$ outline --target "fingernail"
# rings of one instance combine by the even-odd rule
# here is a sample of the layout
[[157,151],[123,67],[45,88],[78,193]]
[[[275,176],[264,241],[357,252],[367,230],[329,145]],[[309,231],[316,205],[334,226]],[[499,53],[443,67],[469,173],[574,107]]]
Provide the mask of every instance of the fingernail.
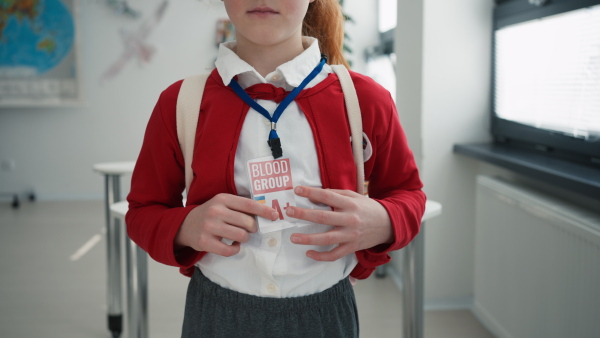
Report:
[[301,194],[303,193],[303,188],[301,187],[296,187],[295,190],[296,194],[300,195]]
[[292,235],[291,237],[291,241],[294,243],[298,244],[302,241],[301,240],[300,236]]
[[292,207],[288,207],[286,210],[287,215],[292,217],[293,215],[294,217],[294,209]]
[[274,220],[278,219],[279,218],[279,214],[275,211],[273,211],[272,214],[271,219]]

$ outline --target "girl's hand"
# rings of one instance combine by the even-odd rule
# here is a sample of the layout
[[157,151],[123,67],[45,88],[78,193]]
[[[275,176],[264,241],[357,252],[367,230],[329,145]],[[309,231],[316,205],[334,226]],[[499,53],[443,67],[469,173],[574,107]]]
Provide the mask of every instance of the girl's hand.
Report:
[[[175,238],[175,251],[184,247],[190,247],[197,251],[204,251],[227,257],[237,254],[240,249],[240,244],[248,241],[250,237],[249,233],[256,233],[258,225],[253,215],[257,215],[272,220],[278,219],[279,215],[274,209],[247,198],[223,193],[215,196],[205,203],[193,209],[184,220]],[[234,242],[230,245],[224,244],[221,239],[227,239]]]
[[394,235],[389,216],[383,206],[376,201],[352,191],[346,190],[323,189],[300,186],[295,188],[295,192],[298,196],[305,197],[316,203],[322,203],[331,206],[333,211],[318,210],[295,207],[289,207],[285,210],[288,216],[316,223],[331,225],[336,228],[324,233],[314,234],[292,234],[291,239],[292,243],[307,245],[319,245],[323,246],[337,244],[339,245],[328,252],[319,252],[312,250],[307,251],[306,256],[319,261],[334,261],[356,251],[373,247],[380,244],[393,242]]

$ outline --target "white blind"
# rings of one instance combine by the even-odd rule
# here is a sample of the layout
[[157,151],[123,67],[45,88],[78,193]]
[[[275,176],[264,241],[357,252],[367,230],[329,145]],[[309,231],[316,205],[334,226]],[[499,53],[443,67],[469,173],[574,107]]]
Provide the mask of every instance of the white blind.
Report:
[[495,96],[495,112],[501,118],[547,130],[551,130],[586,139],[600,137],[600,5],[581,9],[505,27],[496,31]]

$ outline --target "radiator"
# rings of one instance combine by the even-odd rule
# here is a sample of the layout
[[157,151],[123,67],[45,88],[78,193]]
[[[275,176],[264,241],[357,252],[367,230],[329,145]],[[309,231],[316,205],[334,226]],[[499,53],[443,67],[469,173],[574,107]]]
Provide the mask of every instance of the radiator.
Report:
[[538,192],[494,178],[479,175],[477,182],[474,305],[474,313],[496,337],[517,338],[600,338],[600,215],[591,211]]

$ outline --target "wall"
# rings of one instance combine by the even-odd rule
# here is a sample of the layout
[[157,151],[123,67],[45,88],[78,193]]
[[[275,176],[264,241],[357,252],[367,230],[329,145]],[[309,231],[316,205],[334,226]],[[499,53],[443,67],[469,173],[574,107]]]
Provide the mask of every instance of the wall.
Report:
[[366,6],[364,0],[344,0],[344,13],[350,16],[354,22],[347,22],[345,26],[346,33],[350,36],[350,41],[346,41],[347,45],[354,51],[346,57],[352,62],[352,69],[357,72],[366,73],[366,60],[364,54],[364,50],[368,47],[372,47],[378,44],[379,39],[379,35],[377,23],[377,1],[371,0]]
[[[143,17],[136,20],[116,15],[106,5],[106,1],[79,1],[79,39],[85,101],[82,107],[38,109],[0,109],[0,159],[15,159],[16,171],[0,171],[0,191],[34,188],[40,199],[58,199],[103,198],[103,182],[101,176],[92,172],[92,165],[99,162],[133,160],[137,157],[146,123],[160,92],[170,84],[188,75],[203,72],[210,66],[216,56],[217,48],[214,42],[216,19],[226,16],[222,2],[215,0],[184,0],[170,1],[163,20],[149,36],[147,42],[158,50],[150,64],[140,64],[135,58],[129,62],[118,77],[103,84],[99,84],[100,77],[113,61],[117,59],[123,50],[120,29],[136,30],[154,11],[160,0],[131,0],[129,4],[143,13]],[[129,186],[125,177],[123,186]]]
[[[212,67],[217,50],[214,40],[216,20],[227,16],[220,0],[184,0],[170,1],[164,18],[146,40],[158,50],[150,64],[142,64],[133,58],[118,77],[103,84],[98,81],[104,72],[121,54],[123,47],[120,30],[135,31],[152,13],[161,0],[129,0],[130,7],[142,11],[143,17],[135,20],[115,14],[106,6],[105,1],[79,1],[79,47],[83,77],[82,85],[86,101],[81,107],[37,109],[0,109],[0,161],[7,159],[14,160],[17,166],[14,171],[0,171],[0,191],[22,191],[33,188],[40,199],[100,199],[103,195],[102,176],[92,172],[92,165],[99,162],[130,161],[137,157],[146,123],[160,92],[170,84],[188,75],[204,72]],[[377,41],[376,6],[365,6],[361,0],[345,0],[346,12],[357,21],[346,26],[353,39],[350,45],[355,51],[351,57],[356,71],[364,71],[366,65],[361,50]],[[129,175],[123,178],[124,195],[128,190]]]
[[[398,26],[395,33],[396,43],[395,49],[398,56],[397,79],[398,110],[410,143],[420,167],[428,198],[441,202],[444,208],[441,216],[427,222],[423,230],[425,237],[425,309],[472,308],[474,282],[475,206],[476,175],[480,174],[501,177],[505,180],[568,200],[590,210],[597,210],[598,200],[576,194],[452,152],[455,143],[472,143],[489,141],[491,46],[493,0],[398,0]],[[394,268],[401,268],[396,260]]]
[[[213,42],[216,18],[226,16],[221,2],[216,0],[177,0],[170,3],[163,20],[147,41],[159,49],[151,64],[141,66],[134,60],[128,64],[118,78],[103,85],[98,82],[101,75],[123,49],[118,30],[123,27],[137,28],[144,19],[133,20],[117,16],[107,9],[104,1],[79,1],[83,83],[87,101],[83,107],[58,109],[0,109],[0,159],[16,159],[17,171],[0,173],[0,190],[34,188],[41,199],[56,199],[101,198],[103,193],[103,179],[90,169],[95,162],[134,160],[140,147],[146,122],[160,92],[171,83],[190,74],[202,72],[212,65],[217,49]],[[468,307],[473,287],[474,209],[475,174],[482,170],[479,163],[451,153],[453,143],[483,141],[487,139],[489,94],[490,45],[492,0],[398,0],[397,59],[398,86],[397,91],[399,113],[421,169],[428,197],[443,203],[443,215],[427,223],[424,232],[426,237],[425,296],[428,307]],[[357,21],[346,25],[352,40],[354,68],[359,71],[365,70],[361,50],[377,40],[376,5],[365,7],[362,0],[345,0],[346,12]],[[148,16],[161,0],[129,0],[130,5]],[[484,167],[486,173],[499,172],[494,168]]]
[[426,268],[425,273],[431,277],[426,280],[427,299],[434,304],[443,305],[447,302],[468,304],[473,291],[474,251],[474,222],[475,188],[474,169],[469,162],[452,153],[452,144],[459,143],[485,141],[489,139],[490,76],[492,13],[493,1],[471,0],[450,1],[436,0],[425,0],[423,102],[423,139],[424,145],[423,174],[427,185],[426,192],[430,198],[442,202],[444,209],[443,216],[426,224]]
[[441,202],[444,211],[441,216],[428,222],[423,230],[425,235],[425,304],[427,308],[443,308],[470,307],[473,293],[474,205],[475,175],[480,165],[452,153],[452,146],[456,143],[487,141],[488,137],[490,90],[490,50],[493,0],[458,0],[454,1],[434,0],[398,0],[398,26],[396,34],[396,52],[398,56],[398,103],[399,113],[420,166],[428,198]]

